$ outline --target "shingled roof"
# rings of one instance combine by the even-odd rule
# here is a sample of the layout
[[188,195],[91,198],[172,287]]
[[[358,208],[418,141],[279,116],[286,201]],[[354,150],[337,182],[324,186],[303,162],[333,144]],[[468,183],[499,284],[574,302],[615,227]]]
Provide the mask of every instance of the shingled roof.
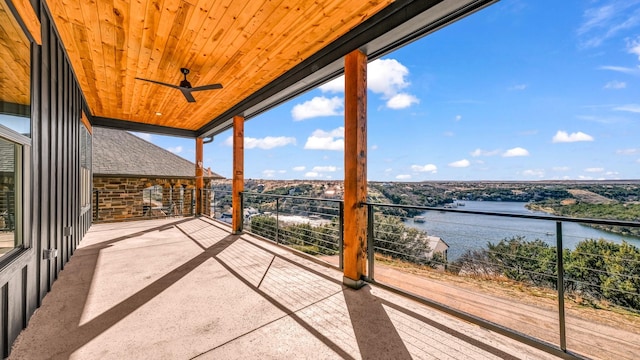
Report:
[[[136,136],[126,131],[94,127],[92,140],[93,150],[93,175],[136,176],[193,178],[195,175],[195,164],[160,147]],[[205,178],[215,179],[224,177],[214,173],[209,176],[205,170]]]

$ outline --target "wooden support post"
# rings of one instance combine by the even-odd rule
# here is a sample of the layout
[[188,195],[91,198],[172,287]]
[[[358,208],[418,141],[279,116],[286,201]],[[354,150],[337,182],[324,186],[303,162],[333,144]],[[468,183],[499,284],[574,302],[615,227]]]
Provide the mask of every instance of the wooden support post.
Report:
[[240,116],[234,116],[233,121],[233,169],[232,192],[232,230],[234,234],[239,234],[242,230],[242,213],[241,194],[244,190],[244,117]]
[[345,147],[344,151],[345,161],[344,188],[344,271],[343,284],[355,288],[359,288],[364,285],[362,278],[365,273],[366,264],[367,224],[367,208],[361,204],[367,201],[367,166],[366,162],[367,146],[367,124],[366,101],[367,87],[366,80],[367,56],[358,49],[345,56]]
[[196,140],[196,157],[195,180],[196,203],[196,207],[195,211],[197,216],[202,215],[203,211],[203,191],[204,185],[203,176],[204,172],[203,165],[203,139],[198,137]]

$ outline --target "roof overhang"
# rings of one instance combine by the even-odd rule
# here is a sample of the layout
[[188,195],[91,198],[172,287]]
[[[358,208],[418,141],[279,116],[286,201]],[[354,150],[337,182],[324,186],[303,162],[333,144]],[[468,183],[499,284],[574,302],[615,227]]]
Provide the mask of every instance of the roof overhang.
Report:
[[[269,11],[288,17],[288,11],[310,11],[299,6],[299,2],[284,0],[276,7],[269,2],[233,2],[218,0],[206,2],[211,8],[209,14],[193,0],[166,0],[161,8],[148,1],[145,14],[136,14],[135,4],[147,4],[146,0],[131,3],[122,9],[107,1],[79,2],[70,6],[61,0],[46,0],[47,4],[87,101],[92,125],[136,131],[187,137],[213,136],[231,128],[233,116],[239,115],[249,119],[341,75],[344,67],[343,57],[356,49],[363,51],[371,61],[458,20],[498,0],[387,0],[343,2],[319,0],[308,6],[333,6],[320,12],[315,21],[298,21],[295,25],[269,20],[260,4],[269,4]],[[143,77],[171,83],[176,80],[175,70],[183,66],[190,66],[194,71],[190,80],[198,87],[220,78],[225,88],[196,95],[197,102],[187,104],[178,91],[134,79]],[[238,25],[236,38],[224,33],[235,30],[223,24],[232,6],[247,22]],[[220,52],[216,46],[232,47],[231,42],[215,43],[218,29],[221,36],[242,40],[236,48]],[[202,53],[180,44],[195,44],[201,38],[202,47]],[[207,20],[217,16],[219,21],[206,32]],[[147,29],[148,21],[159,29],[157,35]],[[163,16],[171,16],[172,23],[163,27]],[[197,15],[202,23],[202,30],[192,23]],[[316,27],[325,27],[325,33],[312,34]],[[167,113],[165,118],[152,116],[156,113]],[[92,27],[100,27],[101,32],[91,32]],[[103,14],[113,10],[112,18]],[[255,38],[249,49],[245,44]],[[266,57],[256,61],[256,54]],[[300,36],[292,40],[294,33]]]

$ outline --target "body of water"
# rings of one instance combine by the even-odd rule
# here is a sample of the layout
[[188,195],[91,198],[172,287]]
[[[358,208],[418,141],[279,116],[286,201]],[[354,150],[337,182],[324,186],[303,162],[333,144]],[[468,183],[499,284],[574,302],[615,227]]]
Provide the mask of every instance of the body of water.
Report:
[[[540,239],[554,246],[556,245],[556,221],[537,220],[480,215],[476,215],[437,211],[428,211],[420,215],[424,217],[425,223],[417,223],[411,220],[406,221],[406,225],[426,231],[429,235],[441,237],[449,246],[448,257],[450,261],[455,260],[466,251],[485,247],[488,242],[496,243],[505,238],[516,236],[523,236],[528,240]],[[596,229],[578,223],[562,222],[563,248],[573,249],[577,243],[587,238],[598,239],[602,238],[618,243],[626,241],[640,248],[640,238],[620,235]],[[531,211],[525,208],[526,203],[513,202],[465,201],[465,206],[458,209],[467,210],[521,214],[549,215],[545,213]]]

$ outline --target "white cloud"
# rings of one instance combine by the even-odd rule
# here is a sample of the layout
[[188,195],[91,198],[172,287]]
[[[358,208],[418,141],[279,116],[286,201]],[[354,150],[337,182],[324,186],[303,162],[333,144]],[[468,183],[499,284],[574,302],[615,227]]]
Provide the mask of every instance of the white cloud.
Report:
[[396,176],[396,179],[401,180],[406,180],[411,179],[411,175],[407,174],[401,174]]
[[639,153],[640,153],[640,148],[630,148],[628,149],[620,149],[616,151],[617,154],[626,155],[633,155]]
[[636,38],[636,39],[628,41],[627,48],[628,52],[637,56],[638,56],[638,60],[640,60],[640,36]]
[[278,170],[278,173],[283,174],[287,173],[286,172],[286,170]]
[[405,78],[409,75],[409,70],[403,65],[395,59],[379,59],[368,64],[367,79],[368,88],[375,93],[384,94],[384,96],[389,98],[401,91],[400,90],[409,86],[409,82]]
[[314,131],[311,136],[307,140],[304,149],[319,150],[333,150],[340,151],[344,149],[344,127],[340,127],[327,132],[319,129]]
[[384,170],[385,173],[389,173],[393,171],[393,169],[392,168],[388,168]]
[[312,168],[312,172],[333,172],[337,171],[337,167],[333,166],[316,166]]
[[[282,147],[288,145],[295,145],[297,140],[293,137],[285,137],[283,136],[277,137],[268,136],[264,138],[260,138],[244,137],[244,149],[250,149],[257,148],[266,150],[278,147]],[[228,146],[233,146],[233,138],[234,137],[230,136],[225,140],[224,144]]]
[[544,170],[540,169],[530,169],[523,171],[522,175],[523,174],[525,176],[534,177],[543,178],[545,174]]
[[183,149],[183,147],[181,146],[174,146],[176,147],[171,147],[167,148],[167,150],[175,154],[177,154],[182,153]]
[[[367,79],[367,88],[374,93],[381,95],[383,99],[387,100],[387,107],[394,109],[401,109],[406,108],[420,101],[415,96],[410,94],[401,92],[401,90],[409,86],[410,84],[407,79],[409,72],[408,68],[395,59],[378,59],[368,64]],[[319,87],[322,92],[329,93],[344,93],[344,75],[337,78]]]
[[569,134],[565,131],[560,130],[553,136],[552,141],[554,143],[567,143],[576,142],[589,141],[593,141],[594,139],[593,137],[587,134],[580,131]]
[[152,134],[147,133],[135,132],[129,132],[132,134],[140,138],[150,142],[152,141]]
[[592,168],[587,168],[583,170],[586,172],[595,173],[599,173],[604,172],[604,168],[598,167],[590,167]]
[[599,69],[606,70],[608,70],[622,73],[632,75],[640,75],[640,67],[632,68],[628,67],[614,66],[600,66]]
[[315,178],[320,176],[320,174],[316,172],[306,172],[304,176],[308,178]]
[[262,173],[265,177],[269,178],[274,176],[276,172],[276,170],[266,169],[267,170],[263,170]]
[[297,167],[293,167],[292,170],[295,171],[300,172],[305,170],[307,168],[304,166],[295,166]]
[[386,104],[388,108],[395,109],[403,109],[409,107],[413,104],[419,103],[419,99],[412,95],[405,93],[400,93],[395,95],[388,100]]
[[521,147],[514,147],[516,148],[509,149],[502,154],[503,157],[516,157],[529,156],[529,151]]
[[345,82],[344,75],[342,75],[320,86],[319,88],[324,94],[324,92],[333,93],[342,93],[344,92],[344,88]]
[[378,145],[372,145],[370,148],[370,149],[375,151],[376,150],[379,148]]
[[625,82],[615,81],[611,81],[604,85],[605,90],[606,89],[621,89],[626,88],[626,84]]
[[338,97],[326,98],[328,97],[319,96],[321,97],[315,97],[301,104],[298,104],[294,106],[291,112],[292,116],[295,121],[299,121],[315,117],[334,116],[338,116],[343,114],[344,100]]
[[567,166],[556,166],[551,169],[554,171],[561,172],[568,171],[571,169]]
[[473,151],[469,154],[473,157],[488,156],[494,156],[499,154],[500,152],[500,150],[499,149],[495,150],[485,150],[478,148]]
[[427,164],[425,165],[412,165],[411,168],[413,171],[420,172],[424,172],[437,173],[437,166],[433,164]]
[[455,117],[455,121],[457,122],[461,120],[462,118],[462,116],[460,115],[456,115]]
[[624,111],[636,113],[640,113],[640,104],[627,104],[629,105],[617,106],[619,107],[614,107],[613,110],[618,111]]
[[462,160],[452,162],[448,164],[448,166],[456,168],[464,168],[470,166],[470,162],[466,159],[462,159]]
[[442,134],[447,137],[451,137],[455,136],[455,133],[451,131],[446,131]]
[[608,1],[600,6],[590,8],[585,11],[583,15],[584,21],[577,31],[578,35],[582,38],[581,45],[586,48],[595,47],[599,46],[606,40],[613,37],[621,31],[633,28],[640,24],[640,9],[628,9],[634,6],[639,2],[636,0],[627,0],[625,1]]
[[512,86],[507,89],[510,91],[522,91],[526,89],[527,89],[528,85],[526,84],[518,84],[513,86]]
[[522,131],[518,133],[519,135],[524,136],[532,136],[538,134],[538,130],[525,130],[527,131]]

